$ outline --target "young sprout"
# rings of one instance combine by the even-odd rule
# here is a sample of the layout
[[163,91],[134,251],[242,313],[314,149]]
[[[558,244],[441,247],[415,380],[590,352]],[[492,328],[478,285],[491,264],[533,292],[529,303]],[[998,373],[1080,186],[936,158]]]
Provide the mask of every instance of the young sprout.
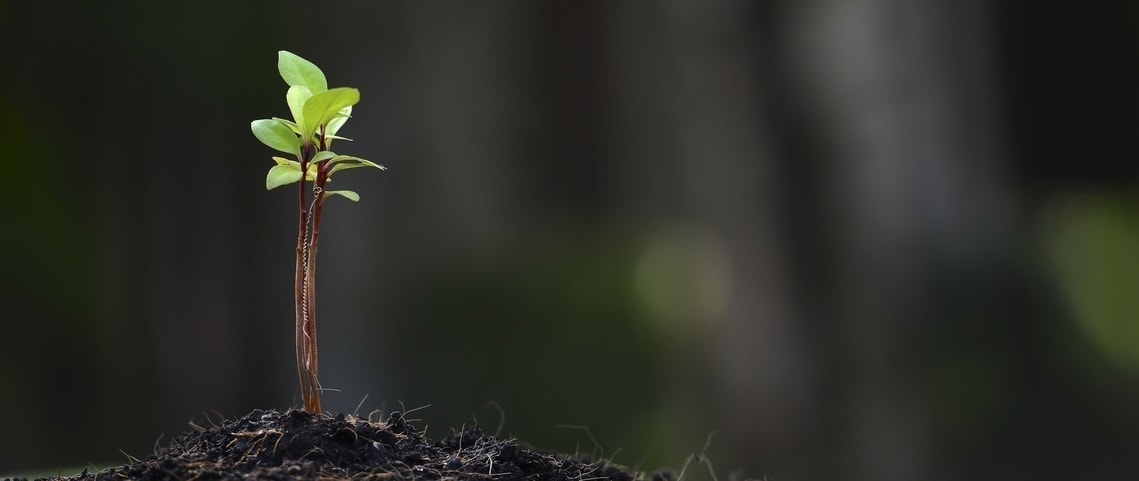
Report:
[[[315,317],[315,271],[322,212],[325,200],[332,196],[340,196],[355,202],[359,200],[358,193],[347,190],[327,190],[326,185],[337,172],[362,167],[386,170],[383,166],[359,157],[338,154],[331,149],[334,140],[351,140],[336,135],[351,115],[353,105],[359,103],[360,95],[358,89],[343,87],[329,89],[324,73],[313,63],[283,49],[278,56],[278,71],[289,87],[285,97],[293,120],[274,117],[252,121],[251,128],[254,136],[264,144],[294,158],[272,157],[276,164],[270,168],[266,180],[266,190],[298,182],[298,230],[295,271],[295,335],[297,367],[304,410],[313,413],[321,413]],[[306,185],[311,182],[312,199],[307,200]]]

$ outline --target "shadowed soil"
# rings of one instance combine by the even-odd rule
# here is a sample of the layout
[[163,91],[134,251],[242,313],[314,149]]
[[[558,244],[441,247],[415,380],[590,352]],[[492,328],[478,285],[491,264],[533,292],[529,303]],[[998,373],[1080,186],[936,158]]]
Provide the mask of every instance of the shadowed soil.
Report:
[[[642,480],[644,476],[607,462],[595,462],[566,455],[540,452],[522,447],[515,442],[484,434],[478,427],[471,427],[433,443],[429,441],[397,412],[391,414],[385,423],[346,415],[313,415],[296,409],[284,412],[256,410],[245,416],[210,428],[189,432],[174,440],[169,446],[144,460],[96,473],[85,472],[72,477],[43,479],[84,481],[161,480],[200,481],[223,480],[401,480],[592,481],[601,480],[624,481]],[[652,481],[673,481],[670,473],[662,472],[652,476]]]

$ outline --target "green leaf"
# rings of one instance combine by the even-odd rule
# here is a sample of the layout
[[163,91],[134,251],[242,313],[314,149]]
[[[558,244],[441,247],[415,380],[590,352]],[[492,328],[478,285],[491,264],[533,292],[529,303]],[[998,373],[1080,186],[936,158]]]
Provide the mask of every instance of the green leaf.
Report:
[[357,163],[386,170],[386,168],[369,160],[354,156],[346,155],[336,155],[330,159],[330,163]]
[[266,145],[276,150],[287,153],[295,154],[299,154],[299,142],[297,136],[287,125],[272,119],[260,119],[251,122],[251,129],[256,138]]
[[315,163],[333,158],[337,156],[336,152],[326,151],[321,151],[316,153],[310,162]]
[[289,127],[296,134],[300,136],[302,132],[298,126],[293,122],[289,120],[281,118],[275,117],[271,119],[282,123]]
[[344,155],[338,155],[327,161],[333,165],[328,175],[331,175],[339,171],[362,167],[371,167],[386,171],[386,167],[381,165],[359,157]]
[[[279,166],[291,166],[291,169],[299,172],[300,168],[299,162],[281,157],[271,157]],[[311,162],[308,166],[306,178],[307,181],[314,181],[319,171],[319,166]]]
[[297,182],[301,179],[302,175],[299,165],[284,164],[286,165],[276,165],[270,169],[266,178],[266,190],[271,190],[277,187]]
[[326,137],[333,137],[347,121],[350,116],[351,116],[352,106],[347,106],[339,111],[340,116],[336,117],[329,121],[325,131]]
[[359,202],[360,196],[356,192],[348,190],[339,190],[335,191],[324,191],[323,195],[325,199],[333,195],[339,195],[344,197],[354,202]]
[[358,103],[360,98],[359,90],[352,88],[341,87],[314,94],[304,102],[303,113],[304,122],[298,121],[299,126],[302,122],[304,126],[305,138],[311,137],[320,125],[326,124],[338,116],[341,109]]
[[281,76],[289,86],[304,86],[312,92],[317,93],[327,90],[327,82],[324,73],[313,63],[299,56],[284,50],[279,51],[278,68]]
[[303,134],[308,131],[308,124],[305,119],[304,110],[304,104],[314,95],[307,87],[299,85],[294,85],[289,88],[286,97],[291,113],[303,139],[307,140],[312,136],[311,132],[306,136]]

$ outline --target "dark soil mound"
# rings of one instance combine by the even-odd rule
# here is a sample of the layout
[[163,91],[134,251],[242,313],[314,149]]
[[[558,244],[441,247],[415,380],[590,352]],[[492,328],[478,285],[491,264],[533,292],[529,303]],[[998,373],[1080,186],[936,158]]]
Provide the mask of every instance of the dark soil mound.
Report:
[[[634,481],[634,474],[615,465],[525,449],[514,442],[486,435],[477,427],[465,427],[462,432],[431,443],[396,411],[383,423],[341,414],[337,416],[315,415],[296,410],[284,412],[256,410],[244,417],[207,429],[188,433],[174,440],[169,447],[139,462],[93,474],[85,472],[74,477],[53,479],[107,481],[140,480],[326,480],[421,480],[574,481],[593,480]],[[669,481],[671,475],[654,475],[654,481]]]

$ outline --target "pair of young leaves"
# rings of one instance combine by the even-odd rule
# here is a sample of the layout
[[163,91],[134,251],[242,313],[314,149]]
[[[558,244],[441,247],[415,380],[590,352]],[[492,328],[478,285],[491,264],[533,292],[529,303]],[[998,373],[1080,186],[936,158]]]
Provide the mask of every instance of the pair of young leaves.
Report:
[[[293,155],[299,160],[292,160],[280,157],[272,157],[277,165],[271,168],[266,178],[266,190],[300,181],[303,177],[306,181],[315,181],[322,164],[328,166],[328,181],[335,172],[360,167],[371,167],[385,170],[383,166],[355,156],[339,155],[330,150],[319,151],[310,159],[305,172],[301,172],[300,160],[306,145],[321,145],[321,138],[326,149],[331,149],[332,140],[351,140],[335,135],[351,116],[352,106],[359,102],[360,96],[358,89],[344,87],[329,89],[324,73],[313,63],[290,52],[281,50],[278,57],[278,69],[281,76],[289,86],[286,99],[293,117],[292,121],[275,117],[252,121],[251,129],[256,138],[266,145],[276,150]],[[359,194],[345,190],[335,191],[325,190],[323,196],[340,195],[353,201],[359,201]]]

